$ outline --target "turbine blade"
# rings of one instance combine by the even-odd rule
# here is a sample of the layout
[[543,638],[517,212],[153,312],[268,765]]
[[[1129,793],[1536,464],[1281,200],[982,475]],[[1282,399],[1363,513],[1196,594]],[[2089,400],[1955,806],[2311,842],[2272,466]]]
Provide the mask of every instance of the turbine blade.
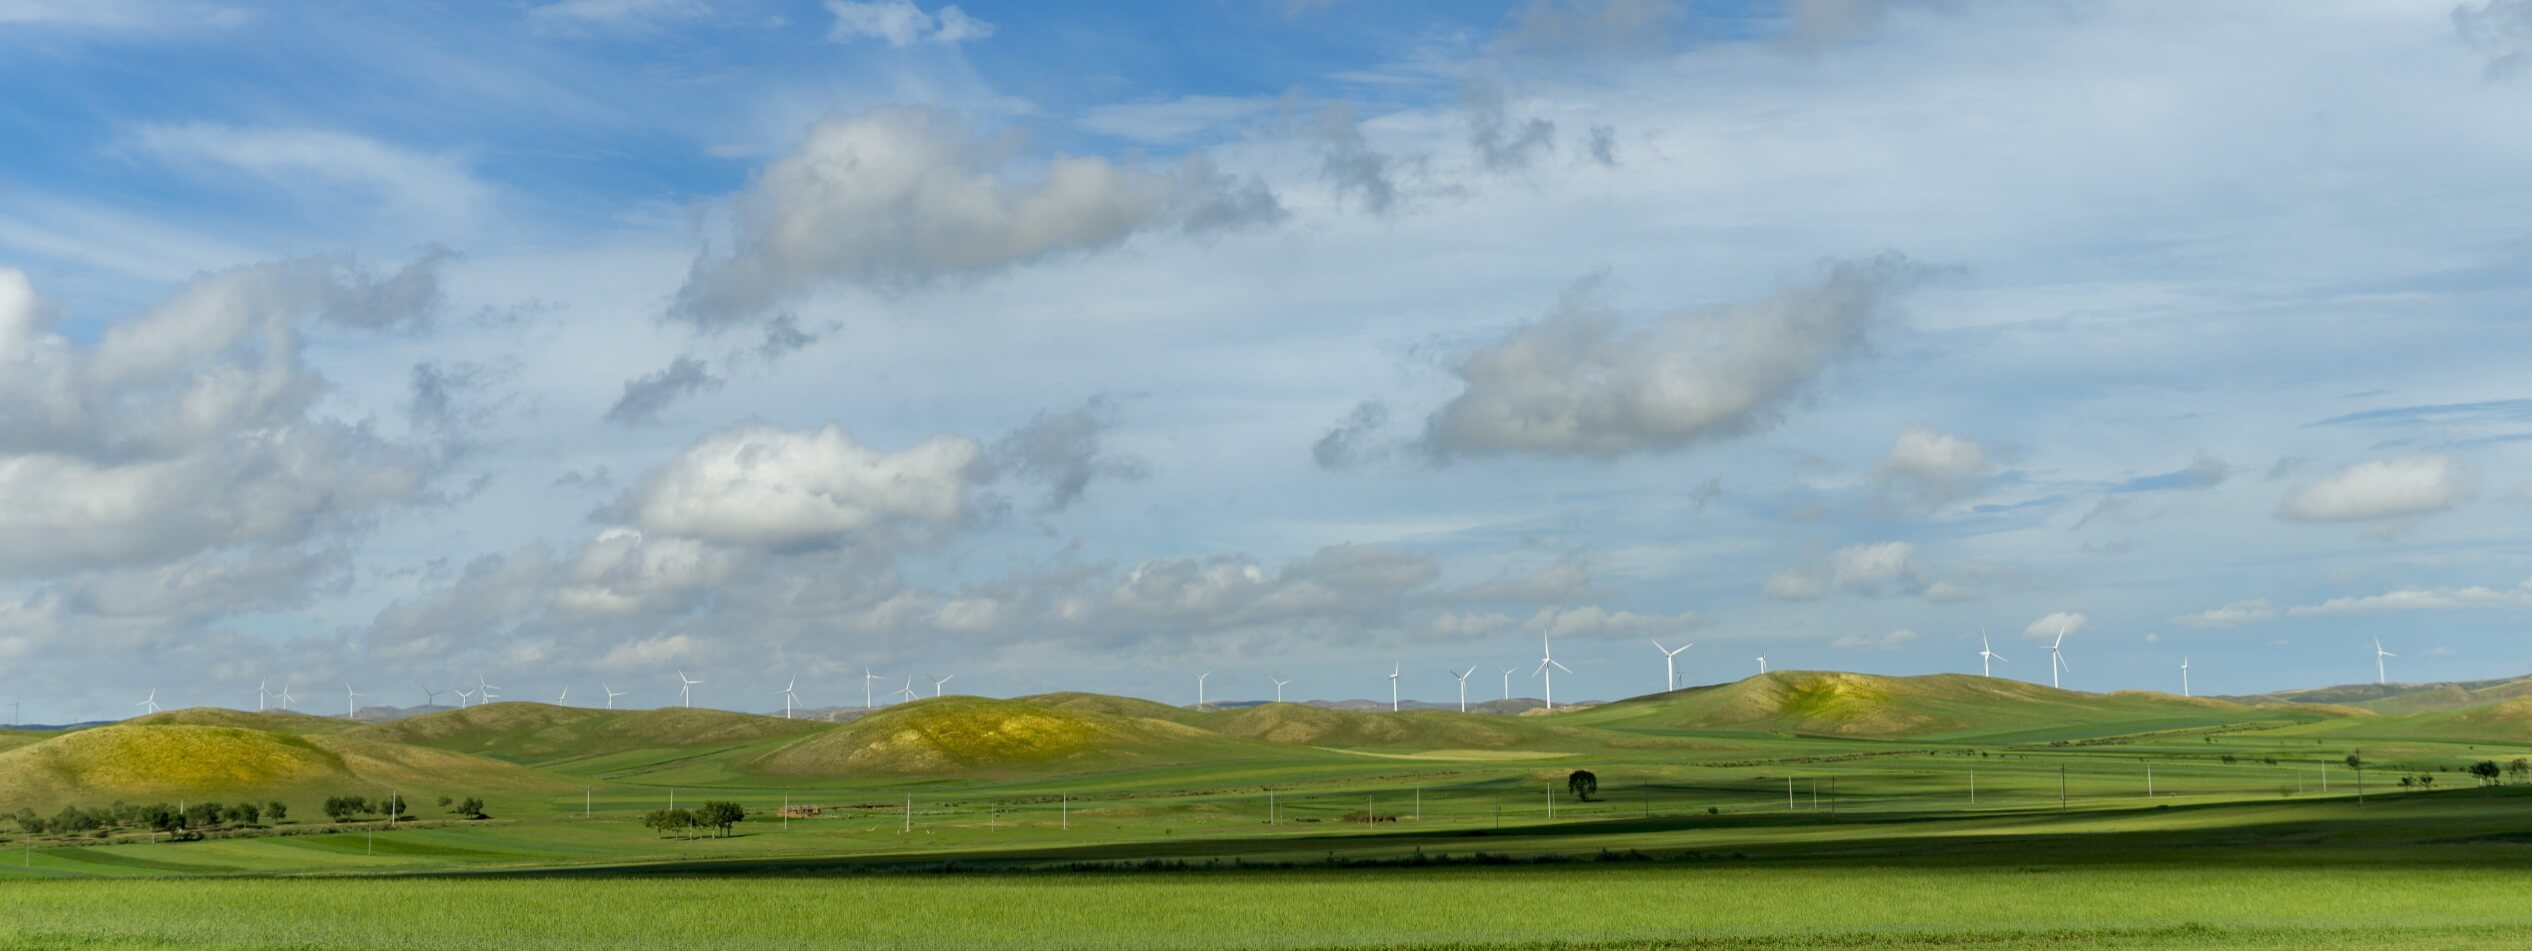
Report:
[[1559,663],[1549,660],[1548,663],[1553,665],[1556,669],[1566,671],[1564,672],[1573,673],[1570,669]]

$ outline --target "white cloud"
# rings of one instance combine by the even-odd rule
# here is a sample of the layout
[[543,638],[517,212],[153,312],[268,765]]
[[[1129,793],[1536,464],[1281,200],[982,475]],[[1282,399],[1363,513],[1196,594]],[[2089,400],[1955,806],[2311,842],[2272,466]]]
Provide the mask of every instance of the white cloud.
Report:
[[1824,586],[1820,580],[1802,572],[1789,569],[1775,573],[1768,578],[1762,588],[1764,594],[1774,599],[1799,601],[1816,599],[1824,593]]
[[2276,611],[2266,599],[2253,599],[2234,602],[2220,607],[2172,618],[2175,623],[2201,628],[2230,628],[2250,623],[2264,622],[2276,618]]
[[1923,425],[1912,425],[1902,430],[1875,476],[1896,501],[1914,509],[1929,510],[1967,496],[1993,467],[1986,449],[1975,441],[1942,433]]
[[356,135],[318,129],[254,128],[198,123],[141,126],[128,136],[133,148],[168,162],[219,165],[256,176],[277,187],[297,190],[314,184],[363,192],[391,211],[438,221],[464,220],[491,206],[494,190],[476,179],[466,162],[454,156],[419,153]]
[[1521,453],[1608,458],[1636,452],[1665,451],[1767,428],[1817,377],[1861,348],[1887,312],[1890,297],[1915,282],[1922,270],[1895,255],[1835,265],[1817,284],[1788,289],[1759,301],[1668,315],[1646,327],[1628,329],[1596,302],[1591,281],[1571,289],[1546,321],[1522,327],[1469,355],[1454,369],[1465,389],[1429,418],[1423,445],[1443,458]]
[[2469,495],[2467,476],[2455,461],[2443,455],[2421,455],[2396,459],[2369,461],[2351,466],[2318,483],[2306,487],[2290,495],[2279,509],[2281,517],[2299,521],[2331,521],[2366,520],[2425,514],[2444,510]]
[[700,255],[674,304],[674,314],[707,326],[742,321],[828,285],[899,291],[943,281],[983,277],[1015,266],[1109,248],[1145,232],[1200,236],[1278,222],[1283,211],[1261,183],[1226,176],[1201,155],[1190,153],[1171,166],[1149,170],[1094,157],[1056,155],[1033,181],[1019,181],[1001,169],[1011,161],[1009,143],[980,138],[947,114],[917,109],[893,109],[818,122],[797,151],[765,168],[736,200],[735,246],[726,254]]
[[1906,542],[1886,542],[1851,546],[1832,552],[1829,559],[1831,581],[1838,587],[1865,593],[1877,593],[1886,586],[1897,584],[1915,586],[1921,573],[1917,565],[1914,546]]
[[2062,633],[2070,637],[2081,632],[2086,628],[2088,620],[2084,614],[2069,612],[2053,612],[2030,623],[2022,633],[2027,639],[2055,641]]
[[800,432],[753,424],[710,435],[650,476],[622,505],[644,531],[690,537],[725,544],[774,548],[824,542],[902,522],[949,523],[961,518],[983,449],[972,440],[939,436],[902,451],[886,452],[861,447],[835,426]]
[[874,0],[868,3],[849,0],[827,0],[826,6],[835,19],[827,39],[840,43],[871,39],[881,40],[893,47],[901,48],[922,44],[952,45],[990,37],[995,30],[992,24],[971,17],[956,5],[941,6],[937,13],[927,13],[908,0]]
[[1544,607],[1525,624],[1531,633],[1542,633],[1552,638],[1621,639],[1677,633],[1694,628],[1699,622],[1693,612],[1683,612],[1673,615],[1642,615],[1625,611],[1612,612],[1596,605],[1574,608]]
[[2295,606],[2286,613],[2294,617],[2348,615],[2395,612],[2476,608],[2515,608],[2532,607],[2532,578],[2513,588],[2497,589],[2481,586],[2450,588],[2401,588],[2375,595],[2332,598],[2319,604]]
[[1844,649],[1895,650],[1917,639],[1917,632],[1906,629],[1899,629],[1877,637],[1858,635],[1843,635],[1832,642],[1833,647]]
[[1444,639],[1467,639],[1494,635],[1513,628],[1520,623],[1514,618],[1500,613],[1476,613],[1444,612],[1432,618],[1427,625],[1427,632]]

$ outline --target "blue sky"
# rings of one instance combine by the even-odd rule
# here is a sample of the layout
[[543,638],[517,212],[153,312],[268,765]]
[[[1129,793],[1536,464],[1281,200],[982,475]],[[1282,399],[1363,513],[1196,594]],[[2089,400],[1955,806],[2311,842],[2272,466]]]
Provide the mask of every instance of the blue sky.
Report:
[[794,671],[809,703],[858,703],[860,671],[946,674],[980,694],[1091,688],[1184,703],[1206,669],[1216,695],[1374,696],[1399,660],[1410,696],[1452,696],[1447,667],[1532,667],[1543,633],[1575,672],[1559,696],[1623,697],[1660,687],[1658,637],[1696,683],[1776,668],[1971,671],[1982,629],[2012,661],[1998,673],[2046,681],[2039,639],[2067,627],[2070,688],[2175,689],[2184,655],[2200,693],[2244,693],[2368,679],[2377,636],[2405,681],[2515,676],[2532,663],[2527,311],[2532,3],[2069,4],[1559,0],[1498,4],[1224,0],[1169,5],[611,0],[423,5],[256,4],[215,0],[0,0],[0,448],[0,690],[48,721],[114,715],[155,685],[168,705],[251,703],[257,682],[362,686],[393,703],[481,674],[525,699],[607,682],[665,704],[678,666],[713,680],[703,703],[766,710]]

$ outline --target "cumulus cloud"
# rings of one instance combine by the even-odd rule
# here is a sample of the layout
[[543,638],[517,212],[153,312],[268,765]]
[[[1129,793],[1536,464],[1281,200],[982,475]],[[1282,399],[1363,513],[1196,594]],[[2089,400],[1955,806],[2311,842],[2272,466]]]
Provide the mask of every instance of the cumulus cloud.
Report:
[[1351,198],[1372,215],[1385,215],[1395,207],[1400,197],[1399,160],[1374,148],[1362,131],[1350,104],[1329,104],[1317,112],[1309,128],[1309,138],[1320,159],[1320,175],[1341,198]]
[[1501,88],[1490,83],[1473,83],[1462,94],[1470,126],[1469,138],[1481,168],[1495,172],[1511,172],[1526,168],[1536,159],[1553,150],[1556,130],[1553,122],[1538,116],[1517,120],[1512,118],[1506,98]]
[[1596,606],[1570,608],[1549,607],[1542,609],[1524,625],[1529,632],[1555,638],[1571,638],[1616,640],[1680,632],[1694,628],[1699,622],[1693,612],[1680,612],[1674,615],[1651,614],[1646,615],[1625,611],[1612,611]]
[[671,307],[675,316],[708,327],[759,318],[767,309],[831,285],[899,292],[946,280],[975,279],[1026,264],[1113,247],[1139,234],[1170,233],[1200,237],[1280,222],[1283,208],[1261,182],[1223,173],[1201,154],[1190,153],[1173,164],[1146,168],[1095,157],[1056,155],[1027,180],[1005,170],[1014,160],[1011,143],[978,135],[946,113],[920,109],[890,109],[818,122],[797,151],[767,166],[735,201],[733,246],[726,254],[708,250],[698,257]]
[[155,563],[233,546],[287,547],[359,529],[383,509],[425,502],[443,466],[439,446],[386,440],[366,426],[318,414],[317,404],[330,384],[300,357],[306,337],[318,329],[391,330],[421,326],[439,304],[436,254],[383,277],[342,259],[305,259],[239,268],[202,277],[136,318],[112,323],[87,346],[51,331],[52,312],[20,272],[0,268],[0,407],[0,498],[0,576],[41,576],[84,569]]
[[2450,588],[2405,587],[2374,595],[2332,598],[2318,604],[2295,606],[2286,613],[2293,617],[2352,615],[2408,611],[2449,610],[2471,608],[2532,608],[2532,578],[2512,588],[2492,588],[2481,586]]
[[2358,463],[2288,496],[2279,510],[2280,517],[2297,521],[2338,521],[2369,520],[2426,514],[2441,511],[2468,496],[2470,484],[2460,466],[2447,456],[2423,455]]
[[2253,599],[2234,602],[2223,606],[2173,618],[2175,623],[2201,628],[2231,628],[2246,624],[2268,621],[2276,617],[2276,611],[2266,599]]
[[1039,509],[1056,512],[1080,500],[1095,479],[1136,481],[1149,477],[1151,465],[1141,458],[1113,453],[1104,446],[1104,434],[1115,425],[1114,406],[1105,398],[1094,398],[1080,407],[1057,413],[1040,413],[1027,424],[995,441],[987,460],[992,475],[1037,483],[1046,488]]
[[1804,572],[1788,569],[1772,574],[1762,585],[1763,593],[1774,599],[1798,601],[1818,599],[1826,590],[1821,580]]
[[619,398],[610,408],[605,417],[608,421],[623,424],[646,424],[654,422],[673,404],[688,397],[718,389],[725,381],[711,373],[702,361],[691,356],[678,356],[669,366],[626,382]]
[[1844,649],[1882,650],[1896,650],[1919,638],[1916,631],[1905,629],[1898,629],[1881,636],[1851,635],[1840,636],[1831,643],[1833,647]]
[[2087,617],[2081,613],[2067,612],[2053,612],[2030,623],[2022,633],[2027,639],[2054,641],[2062,633],[2070,637],[2083,631],[2087,624]]
[[1906,542],[1886,542],[1845,547],[1831,553],[1829,560],[1831,581],[1840,588],[1872,594],[1894,585],[1912,587],[1920,585],[1923,572],[1918,565],[1914,546]]
[[1887,314],[1892,297],[1917,281],[1922,269],[1895,255],[1835,264],[1820,281],[1749,303],[1668,315],[1645,327],[1626,328],[1596,300],[1596,282],[1586,280],[1569,290],[1550,317],[1476,350],[1453,368],[1464,389],[1428,419],[1422,447],[1439,458],[1523,453],[1601,458],[1670,450],[1770,427],[1822,373],[1861,350]]
[[1928,511],[1966,496],[1975,490],[1979,480],[1994,468],[1987,450],[1976,441],[1942,433],[1924,425],[1913,425],[1903,429],[1875,475],[1887,497],[1911,510]]
[[1343,469],[1376,461],[1388,455],[1389,447],[1377,442],[1379,433],[1388,424],[1389,412],[1384,402],[1366,401],[1356,406],[1348,415],[1312,445],[1313,460],[1319,467],[1327,469]]
[[849,0],[827,0],[826,7],[835,19],[827,37],[830,41],[844,43],[876,39],[898,49],[923,44],[952,45],[993,36],[994,25],[968,15],[957,5],[944,5],[935,13],[927,13],[908,0],[877,0],[868,3]]
[[889,452],[862,447],[833,425],[803,432],[751,424],[710,435],[650,475],[617,506],[642,530],[730,545],[776,548],[831,543],[846,536],[902,524],[950,524],[963,516],[984,449],[970,439],[939,436],[904,450]]

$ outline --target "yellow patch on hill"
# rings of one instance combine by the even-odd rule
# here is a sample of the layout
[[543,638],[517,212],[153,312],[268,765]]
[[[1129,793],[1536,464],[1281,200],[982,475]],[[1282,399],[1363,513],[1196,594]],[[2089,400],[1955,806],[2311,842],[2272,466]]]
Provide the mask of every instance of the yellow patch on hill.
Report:
[[175,724],[115,725],[74,732],[0,754],[0,791],[32,798],[51,798],[65,791],[100,797],[286,787],[342,773],[339,759],[302,738],[239,728]]
[[898,705],[823,734],[792,743],[756,759],[751,768],[786,776],[882,773],[914,775],[1033,768],[1049,765],[1166,760],[1186,747],[1221,741],[1200,730],[1161,720],[1116,717],[1030,703],[971,697],[945,697]]

